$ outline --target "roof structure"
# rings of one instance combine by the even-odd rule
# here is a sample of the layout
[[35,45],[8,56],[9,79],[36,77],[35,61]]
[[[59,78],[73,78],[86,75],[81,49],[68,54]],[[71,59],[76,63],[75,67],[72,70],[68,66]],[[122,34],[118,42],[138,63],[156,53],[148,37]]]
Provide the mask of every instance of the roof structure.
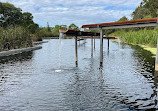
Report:
[[68,36],[100,36],[100,33],[90,32],[79,31],[73,30],[59,30],[59,32],[67,35]]
[[147,19],[142,19],[127,21],[115,22],[103,23],[93,24],[83,25],[82,28],[96,29],[100,28],[105,29],[110,29],[123,28],[127,28],[142,27],[149,27],[153,26],[154,27],[158,26],[158,18],[151,18]]

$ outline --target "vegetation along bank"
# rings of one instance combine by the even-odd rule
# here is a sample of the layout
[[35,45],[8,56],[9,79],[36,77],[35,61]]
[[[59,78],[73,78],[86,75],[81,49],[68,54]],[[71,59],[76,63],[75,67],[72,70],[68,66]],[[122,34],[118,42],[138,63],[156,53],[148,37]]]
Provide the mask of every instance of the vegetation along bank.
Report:
[[[138,45],[142,47],[147,50],[151,51],[154,54],[156,54],[156,49],[158,34],[158,28],[152,27],[150,28],[142,28],[124,29],[119,29],[107,30],[105,33],[108,35],[112,36],[116,36],[120,37],[121,42],[127,43],[129,44]],[[143,0],[140,4],[131,15],[132,16],[132,20],[141,19],[149,18],[153,18],[158,17],[158,0]],[[121,18],[117,21],[125,21],[130,20],[125,16]]]

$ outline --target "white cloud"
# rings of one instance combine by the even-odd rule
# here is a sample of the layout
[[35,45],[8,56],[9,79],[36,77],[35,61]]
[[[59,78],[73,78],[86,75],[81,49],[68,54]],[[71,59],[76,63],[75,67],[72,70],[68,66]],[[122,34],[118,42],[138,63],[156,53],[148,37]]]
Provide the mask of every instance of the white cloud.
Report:
[[72,23],[74,23],[80,26],[84,24],[100,23],[105,22],[110,22],[115,21],[124,16],[130,17],[130,15],[134,9],[135,8],[139,5],[142,0],[95,0],[0,0],[3,2],[9,2],[20,8],[25,12],[30,12],[32,13],[34,17],[34,21],[42,26],[49,22],[51,26],[55,26],[53,25],[57,24],[61,25],[62,24],[66,24],[68,25]]

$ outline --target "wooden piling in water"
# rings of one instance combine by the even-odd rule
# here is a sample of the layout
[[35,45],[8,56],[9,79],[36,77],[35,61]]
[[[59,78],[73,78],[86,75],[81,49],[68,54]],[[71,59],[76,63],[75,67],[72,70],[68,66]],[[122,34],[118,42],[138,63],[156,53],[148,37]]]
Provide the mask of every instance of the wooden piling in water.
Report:
[[94,51],[95,49],[95,37],[94,39]]
[[78,56],[77,43],[77,36],[75,36],[75,62],[77,68],[78,66]]
[[[155,63],[155,73],[157,73],[158,75],[158,34],[156,35],[157,37],[157,50]],[[155,31],[156,29],[158,26],[158,24],[156,28],[155,26]],[[157,20],[157,25],[158,23],[158,18]]]
[[109,48],[109,38],[108,40],[108,50]]
[[91,57],[93,57],[93,35],[91,38]]
[[155,63],[155,71],[158,72],[158,38],[157,40],[157,51]]
[[101,27],[100,32],[100,65],[102,68],[103,62],[103,29]]

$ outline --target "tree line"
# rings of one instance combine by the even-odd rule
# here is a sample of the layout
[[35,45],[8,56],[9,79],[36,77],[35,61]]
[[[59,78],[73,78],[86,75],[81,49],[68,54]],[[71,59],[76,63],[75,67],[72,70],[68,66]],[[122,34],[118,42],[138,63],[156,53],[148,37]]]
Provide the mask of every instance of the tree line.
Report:
[[67,30],[68,29],[75,30],[79,30],[78,26],[77,26],[74,24],[68,25],[70,26],[62,25],[55,25],[55,27],[50,27],[48,22],[47,21],[47,26],[43,27],[41,27],[36,23],[33,20],[33,15],[29,12],[22,12],[22,9],[20,8],[15,7],[14,5],[7,2],[5,3],[0,2],[0,51],[14,49],[18,48],[31,47],[32,45],[32,41],[38,41],[42,40],[43,37],[51,37],[55,36],[55,37],[59,36],[59,29]]
[[[158,0],[143,0],[137,8],[132,12],[131,17],[132,15],[132,20],[143,19],[149,18],[153,18],[158,17]],[[124,16],[117,21],[125,21],[130,20],[125,16]]]
[[3,27],[5,29],[9,27],[15,27],[19,26],[24,28],[29,31],[30,34],[32,34],[32,36],[59,36],[59,29],[68,30],[66,29],[75,30],[79,30],[79,27],[77,26],[73,23],[68,26],[66,25],[55,25],[55,27],[50,27],[48,22],[47,21],[47,26],[45,27],[39,27],[39,25],[33,21],[33,15],[29,12],[22,12],[22,9],[20,8],[15,7],[14,5],[7,2],[5,3],[0,2],[0,27]]

